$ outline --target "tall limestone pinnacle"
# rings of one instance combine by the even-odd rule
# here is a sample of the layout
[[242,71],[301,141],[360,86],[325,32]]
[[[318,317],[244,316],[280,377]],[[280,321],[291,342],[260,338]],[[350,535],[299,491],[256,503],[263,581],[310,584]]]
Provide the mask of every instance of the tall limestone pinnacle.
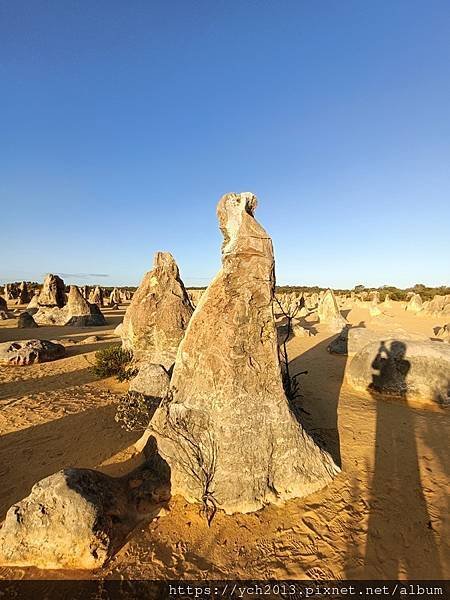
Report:
[[253,216],[258,201],[252,193],[231,193],[222,196],[217,208],[219,224],[224,237],[222,248],[222,268],[200,299],[178,350],[168,397],[154,414],[150,427],[158,440],[159,451],[171,467],[172,493],[182,495],[190,501],[199,502],[222,509],[229,513],[254,511],[269,503],[279,503],[291,498],[304,496],[325,487],[339,470],[328,453],[318,447],[292,413],[283,389],[272,303],[275,289],[274,260],[271,238]]
[[161,364],[165,369],[169,369],[173,366],[178,347],[193,311],[187,292],[180,278],[178,267],[172,255],[167,252],[157,252],[155,255],[153,269],[145,275],[126,312],[120,332],[123,348],[131,350],[136,360],[148,363]]

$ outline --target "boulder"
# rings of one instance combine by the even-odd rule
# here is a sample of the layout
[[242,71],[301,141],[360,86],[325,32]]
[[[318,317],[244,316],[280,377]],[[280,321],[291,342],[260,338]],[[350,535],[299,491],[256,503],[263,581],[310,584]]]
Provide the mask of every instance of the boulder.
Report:
[[156,252],[153,270],[146,274],[126,311],[121,330],[122,344],[123,348],[132,351],[135,360],[163,365],[167,370],[173,365],[179,344],[183,336],[193,311],[187,292],[179,275],[179,271],[175,261],[171,254],[166,252]]
[[77,568],[92,569],[100,567],[111,554],[120,528],[116,526],[129,520],[127,513],[127,490],[121,482],[98,472],[88,469],[65,469],[40,481],[34,485],[29,496],[11,507],[8,511],[0,533],[0,557],[3,564],[18,566],[27,566],[31,565],[41,568]]
[[169,389],[170,382],[170,378],[165,368],[161,365],[154,364],[145,362],[141,364],[137,376],[130,380],[129,390],[141,393],[146,396],[161,400],[166,397]]
[[338,307],[335,296],[332,290],[328,289],[320,301],[317,311],[320,323],[324,323],[331,331],[341,331],[342,329],[347,323],[345,319],[341,314]]
[[8,342],[0,344],[0,365],[18,365],[23,366],[32,364],[52,361],[64,357],[66,352],[64,347],[60,344],[46,340],[31,339],[33,340],[28,340]]
[[160,451],[171,467],[172,491],[193,502],[203,502],[206,512],[219,508],[228,513],[256,511],[268,503],[281,503],[290,498],[305,496],[326,486],[339,470],[328,453],[319,448],[297,420],[291,410],[283,388],[273,309],[275,284],[272,239],[253,217],[257,199],[252,193],[232,194],[222,196],[217,209],[220,227],[224,237],[222,248],[222,268],[203,295],[190,321],[178,351],[168,396],[156,411],[150,425],[157,438]]
[[40,307],[56,307],[61,308],[66,304],[65,285],[63,280],[58,275],[48,274],[45,279],[37,301]]
[[19,315],[18,320],[17,327],[20,328],[36,328],[39,326],[38,325],[35,321],[32,315],[26,311]]
[[369,343],[356,353],[350,363],[347,373],[347,381],[354,388],[360,391],[367,391],[383,395],[392,395],[417,399],[447,405],[450,401],[450,346],[439,342],[427,340],[401,340],[392,338]]

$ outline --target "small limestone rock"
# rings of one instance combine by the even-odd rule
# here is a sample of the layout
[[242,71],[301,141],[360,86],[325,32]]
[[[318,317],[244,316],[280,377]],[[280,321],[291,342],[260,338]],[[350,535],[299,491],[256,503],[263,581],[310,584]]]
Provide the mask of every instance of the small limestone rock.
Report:
[[170,382],[170,378],[165,368],[161,365],[150,363],[142,363],[139,369],[138,375],[131,380],[129,390],[141,393],[146,396],[161,399],[166,398],[169,388]]
[[35,321],[32,315],[26,311],[19,315],[17,327],[20,328],[36,328],[39,326],[38,325]]
[[4,565],[17,566],[27,566],[31,565],[41,568],[71,568],[92,569],[100,567],[113,552],[122,530],[126,529],[130,518],[127,513],[127,489],[121,481],[89,469],[72,469],[68,468],[46,478],[34,485],[29,496],[9,509],[0,532],[0,560]]
[[0,365],[16,365],[23,366],[32,364],[52,361],[61,358],[66,355],[64,345],[46,340],[40,340],[34,339],[30,340],[8,342],[0,344]]

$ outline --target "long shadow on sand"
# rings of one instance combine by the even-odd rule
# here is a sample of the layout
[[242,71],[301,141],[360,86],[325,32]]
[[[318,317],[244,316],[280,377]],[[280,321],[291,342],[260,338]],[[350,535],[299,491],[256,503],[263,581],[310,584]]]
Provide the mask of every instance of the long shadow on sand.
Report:
[[9,507],[30,493],[32,485],[41,479],[65,467],[72,466],[76,467],[95,468],[103,461],[134,443],[141,434],[137,432],[126,432],[114,420],[116,405],[108,405],[74,414],[50,422],[0,436],[0,514],[2,518]]
[[[21,380],[2,384],[0,392],[0,407],[8,405],[8,402],[3,402],[10,398],[17,398],[32,394],[38,394],[44,392],[54,391],[87,384],[98,380],[97,376],[93,374],[90,368],[86,368],[65,373],[58,373],[40,378],[31,378],[27,380]],[[16,368],[25,369],[28,367],[5,367],[8,368]]]
[[442,579],[442,573],[439,554],[421,480],[416,439],[415,411],[408,404],[408,374],[411,366],[407,355],[407,346],[404,342],[392,341],[389,348],[382,342],[372,364],[374,371],[368,390],[376,403],[377,420],[376,425],[375,462],[370,494],[370,510],[365,557],[366,576],[372,578],[397,579],[400,575],[412,579]]
[[308,371],[308,374],[299,376],[300,392],[303,396],[295,400],[292,406],[293,411],[307,432],[312,436],[319,446],[330,453],[337,465],[341,466],[341,460],[338,424],[338,407],[340,391],[343,381],[347,357],[329,354],[326,347],[339,334],[334,334],[303,353],[291,359],[289,363],[290,372],[294,375],[303,371]]

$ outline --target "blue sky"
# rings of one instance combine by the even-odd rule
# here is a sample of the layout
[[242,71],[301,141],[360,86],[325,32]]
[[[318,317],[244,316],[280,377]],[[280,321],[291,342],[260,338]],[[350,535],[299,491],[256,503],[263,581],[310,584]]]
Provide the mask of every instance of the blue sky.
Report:
[[450,3],[446,0],[326,0],[305,1],[223,0],[105,1],[16,0],[0,4],[0,280],[41,280],[46,272],[62,273],[72,283],[136,284],[150,267],[155,250],[172,251],[187,284],[205,285],[220,267],[220,237],[214,208],[221,194],[231,191],[254,191],[260,202],[256,215],[274,239],[278,283],[348,287],[358,284],[377,285],[450,284]]

